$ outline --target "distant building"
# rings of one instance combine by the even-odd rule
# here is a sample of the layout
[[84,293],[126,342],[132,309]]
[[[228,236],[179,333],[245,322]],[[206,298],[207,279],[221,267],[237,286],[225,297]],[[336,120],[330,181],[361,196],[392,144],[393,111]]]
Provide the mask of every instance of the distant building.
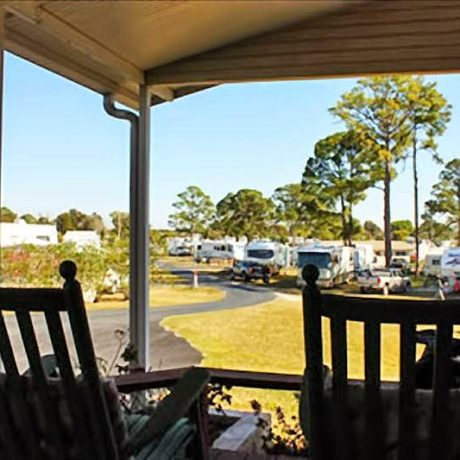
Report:
[[63,236],[63,243],[74,243],[77,247],[92,246],[100,247],[101,243],[101,239],[97,232],[92,230],[77,230],[73,231],[67,231]]
[[41,224],[28,224],[22,220],[17,221],[19,222],[11,223],[0,223],[0,246],[5,247],[26,244],[32,244],[41,246],[58,243],[58,235],[55,225]]

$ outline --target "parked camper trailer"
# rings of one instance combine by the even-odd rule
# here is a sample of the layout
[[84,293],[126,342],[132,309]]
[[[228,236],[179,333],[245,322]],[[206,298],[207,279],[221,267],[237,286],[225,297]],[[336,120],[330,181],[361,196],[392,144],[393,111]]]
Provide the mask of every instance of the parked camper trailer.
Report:
[[246,247],[245,261],[257,262],[263,265],[268,265],[270,268],[270,275],[277,275],[282,267],[286,266],[289,258],[289,252],[283,244],[268,240],[253,240]]
[[441,277],[447,277],[453,284],[453,280],[460,276],[460,247],[453,248],[448,248],[443,254],[441,258]]
[[319,277],[317,283],[319,286],[329,288],[349,280],[353,273],[354,267],[354,263],[353,252],[354,248],[346,246],[335,246],[313,245],[304,247],[298,248],[298,275],[297,282],[298,286],[303,286],[305,283],[302,277],[302,270],[305,265],[311,264],[316,266],[319,270]]
[[362,270],[372,269],[375,258],[375,255],[371,244],[356,244],[353,250],[353,260],[354,270],[356,274],[358,272]]
[[443,252],[438,252],[436,253],[428,253],[425,257],[424,262],[423,275],[429,277],[427,276],[434,277],[441,277],[441,261]]
[[176,237],[169,240],[168,245],[168,254],[171,256],[188,256],[192,255],[193,249],[193,243],[190,239],[182,237]]
[[215,259],[243,260],[245,255],[245,248],[246,244],[242,242],[238,242],[234,240],[203,240],[197,247],[195,258],[196,262],[206,262]]

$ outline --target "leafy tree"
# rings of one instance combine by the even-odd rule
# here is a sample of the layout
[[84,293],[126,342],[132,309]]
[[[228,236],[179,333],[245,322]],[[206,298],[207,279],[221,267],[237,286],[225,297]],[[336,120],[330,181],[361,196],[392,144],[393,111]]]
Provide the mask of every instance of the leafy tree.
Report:
[[39,224],[43,224],[50,225],[55,224],[55,221],[54,221],[48,217],[44,216],[39,216],[37,220],[38,225]]
[[419,234],[420,238],[428,239],[438,245],[441,245],[443,241],[448,241],[454,239],[454,231],[452,227],[443,222],[439,222],[428,210],[422,215],[422,224],[420,225]]
[[88,215],[76,209],[70,209],[69,211],[59,214],[56,219],[57,230],[62,234],[70,230],[93,230],[101,233],[104,229],[102,217],[96,213]]
[[124,238],[128,238],[130,229],[130,224],[129,213],[120,211],[113,211],[110,215],[111,221],[115,231],[116,237],[118,240]]
[[342,225],[342,237],[345,245],[351,245],[354,231],[353,206],[365,198],[365,192],[374,182],[370,169],[370,164],[366,161],[365,146],[352,131],[336,133],[318,141],[315,146],[314,156],[307,160],[302,180],[304,184],[313,183],[317,185],[321,197],[328,197],[334,201],[338,200]]
[[415,228],[414,232],[416,248],[415,269],[417,274],[419,270],[419,221],[417,157],[418,153],[424,151],[430,154],[435,160],[440,161],[437,150],[436,138],[444,133],[447,125],[451,117],[451,107],[441,93],[437,90],[435,82],[427,82],[421,77],[413,77],[410,83],[410,90],[407,95],[408,101],[410,120],[412,127],[412,149],[411,153],[413,166],[414,198],[414,220]]
[[29,213],[20,216],[20,219],[24,221],[28,224],[34,224],[38,223],[38,221],[36,217]]
[[377,76],[371,78],[361,79],[353,89],[342,95],[336,106],[330,109],[331,113],[343,121],[349,130],[355,132],[366,146],[367,157],[366,162],[372,165],[372,180],[383,180],[384,198],[384,222],[385,254],[387,266],[390,262],[392,254],[391,239],[391,224],[390,191],[391,181],[396,176],[395,165],[404,158],[408,147],[412,139],[413,127],[411,123],[408,100],[412,85],[412,77],[406,76]]
[[242,189],[235,193],[229,193],[216,205],[217,215],[217,225],[224,234],[238,237],[247,236],[249,240],[259,237],[265,237],[269,235],[269,229],[274,222],[274,212],[275,208],[271,199],[264,197],[260,191],[249,189]]
[[1,207],[0,210],[0,222],[8,223],[12,223],[16,220],[17,214],[15,213],[10,209],[6,207]]
[[414,231],[414,226],[410,220],[400,220],[391,222],[392,235],[393,239],[398,240],[405,240],[409,237],[413,235]]
[[456,235],[457,245],[460,246],[460,159],[455,159],[448,162],[439,175],[440,181],[433,186],[432,193],[433,199],[426,202],[426,207],[430,216],[440,215],[444,217],[446,225],[456,229]]
[[306,226],[307,219],[305,206],[307,198],[305,191],[300,183],[291,183],[277,188],[271,196],[276,208],[276,221],[284,225],[277,225],[274,229],[277,234],[282,234],[285,240],[288,236],[292,237],[299,236],[305,236],[307,231]]
[[366,237],[366,239],[377,240],[382,240],[384,239],[384,235],[382,230],[378,225],[371,221],[365,221],[363,227],[363,231]]
[[169,216],[169,225],[173,227],[176,231],[185,232],[190,235],[196,233],[200,233],[206,236],[213,221],[215,216],[215,210],[214,205],[210,197],[197,186],[189,186],[186,190],[178,195],[179,200],[172,205],[177,211]]

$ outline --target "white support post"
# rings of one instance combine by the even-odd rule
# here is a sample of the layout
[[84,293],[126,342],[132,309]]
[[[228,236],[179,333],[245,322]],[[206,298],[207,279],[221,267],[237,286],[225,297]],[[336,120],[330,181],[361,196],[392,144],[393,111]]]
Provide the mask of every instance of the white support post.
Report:
[[[2,157],[3,135],[3,99],[4,67],[4,42],[5,38],[4,29],[4,17],[5,13],[3,5],[0,4],[0,214],[1,212],[1,207],[3,203],[2,198],[3,198],[2,191]],[[0,252],[1,250],[1,241],[0,243]]]
[[150,134],[150,92],[147,86],[140,85],[137,155],[133,155],[131,159],[130,204],[130,320],[131,340],[137,349],[139,365],[147,371],[150,366],[150,322],[149,313],[150,309],[149,300],[149,200]]
[[[3,203],[2,198],[3,198],[2,191],[3,182],[2,181],[2,157],[3,149],[2,151],[3,141],[3,102],[4,62],[3,63],[4,57],[4,17],[5,13],[4,10],[3,5],[0,5],[0,216],[1,214],[1,208]],[[4,371],[4,365],[0,357],[0,371]],[[1,235],[0,233],[0,260],[1,258]]]

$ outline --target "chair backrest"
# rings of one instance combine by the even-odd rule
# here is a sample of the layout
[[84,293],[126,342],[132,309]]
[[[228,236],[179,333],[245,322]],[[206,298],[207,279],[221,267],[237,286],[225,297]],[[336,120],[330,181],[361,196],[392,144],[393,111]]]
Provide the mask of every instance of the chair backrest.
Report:
[[[305,409],[308,413],[309,425],[308,431],[310,451],[313,459],[356,459],[356,443],[361,443],[360,448],[365,454],[360,458],[379,459],[387,458],[410,459],[424,458],[439,459],[450,458],[452,436],[459,436],[448,429],[452,412],[449,405],[452,397],[449,382],[451,367],[451,350],[454,324],[460,324],[460,301],[412,300],[408,299],[394,300],[343,295],[321,294],[316,285],[319,273],[314,265],[304,267],[303,277],[307,284],[303,291],[304,325],[306,364]],[[432,390],[424,390],[426,395],[429,391],[430,411],[429,432],[425,454],[421,455],[416,434],[416,401],[421,391],[416,389],[416,328],[418,324],[433,325],[436,329]],[[381,362],[381,324],[399,324],[400,352],[400,382],[392,385],[396,392],[396,441],[391,454],[386,443],[385,405],[382,401]],[[351,383],[348,377],[347,321],[356,321],[364,324],[364,360],[363,405],[355,410],[363,410],[362,437],[354,440],[350,433],[350,408],[349,403]],[[327,395],[325,390],[322,320],[325,316],[330,320],[332,383]],[[336,426],[337,439],[326,439],[331,435],[327,425],[332,423]],[[334,417],[332,421],[327,410],[334,405]]]
[[[0,458],[22,459],[37,458],[76,459],[116,459],[118,456],[107,405],[98,371],[80,284],[75,278],[77,269],[73,262],[65,261],[60,266],[60,274],[66,280],[62,289],[34,288],[0,288],[0,353],[6,373],[0,382]],[[57,381],[49,378],[44,371],[41,361],[39,347],[32,318],[35,313],[43,313],[56,359],[60,377]],[[15,315],[30,369],[30,377],[21,377],[8,329],[9,317],[11,313]],[[72,365],[60,312],[67,312],[78,360],[78,364],[81,374],[77,377]]]

